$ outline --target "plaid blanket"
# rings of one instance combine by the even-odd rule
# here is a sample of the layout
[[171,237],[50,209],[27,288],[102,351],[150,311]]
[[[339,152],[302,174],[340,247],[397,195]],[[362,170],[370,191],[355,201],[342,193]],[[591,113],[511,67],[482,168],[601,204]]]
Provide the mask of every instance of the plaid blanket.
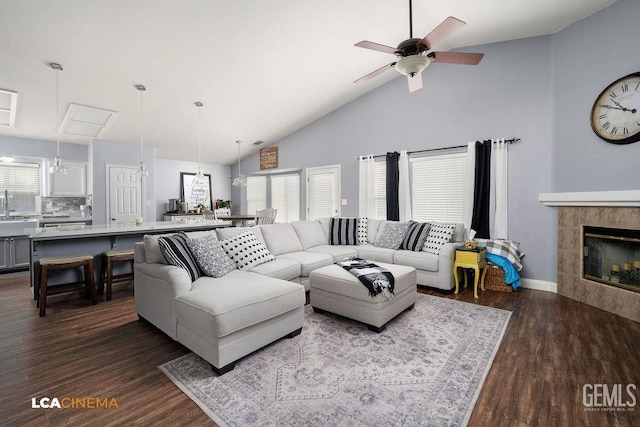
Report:
[[514,241],[497,239],[476,239],[478,247],[486,248],[488,254],[492,254],[502,256],[511,262],[519,272],[522,268],[521,258],[525,255],[519,251],[519,243]]
[[371,297],[374,297],[381,293],[390,298],[394,295],[394,276],[386,269],[368,261],[360,258],[351,258],[343,261],[336,262],[336,264],[342,267],[358,278],[368,290]]

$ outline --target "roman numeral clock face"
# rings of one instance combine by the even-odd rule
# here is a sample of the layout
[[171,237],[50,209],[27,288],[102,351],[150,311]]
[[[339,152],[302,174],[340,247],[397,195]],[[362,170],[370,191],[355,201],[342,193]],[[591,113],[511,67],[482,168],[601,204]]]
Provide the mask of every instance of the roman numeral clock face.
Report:
[[629,144],[640,140],[640,73],[634,73],[615,81],[600,94],[593,105],[591,115],[591,124],[594,131],[599,137],[608,142],[616,144]]

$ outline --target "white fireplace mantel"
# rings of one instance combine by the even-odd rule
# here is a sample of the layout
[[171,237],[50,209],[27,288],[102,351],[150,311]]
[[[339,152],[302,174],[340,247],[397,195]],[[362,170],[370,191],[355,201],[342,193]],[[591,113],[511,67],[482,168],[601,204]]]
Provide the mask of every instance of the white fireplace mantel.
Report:
[[538,198],[540,202],[547,206],[590,206],[613,207],[640,207],[640,190],[625,190],[621,191],[606,191],[584,192],[545,193],[540,193]]

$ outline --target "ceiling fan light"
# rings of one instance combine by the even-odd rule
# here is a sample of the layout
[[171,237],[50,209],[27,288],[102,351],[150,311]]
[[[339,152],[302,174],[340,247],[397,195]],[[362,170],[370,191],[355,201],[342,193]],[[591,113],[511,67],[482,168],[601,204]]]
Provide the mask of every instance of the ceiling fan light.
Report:
[[430,64],[431,60],[428,56],[420,55],[413,55],[411,56],[403,57],[396,62],[395,67],[401,74],[411,76],[421,73],[426,67]]

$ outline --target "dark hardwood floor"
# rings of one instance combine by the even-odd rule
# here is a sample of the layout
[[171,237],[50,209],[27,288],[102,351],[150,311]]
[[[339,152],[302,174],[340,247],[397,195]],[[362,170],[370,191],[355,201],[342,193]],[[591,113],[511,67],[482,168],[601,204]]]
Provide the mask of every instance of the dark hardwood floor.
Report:
[[[28,276],[4,278],[0,277],[0,426],[61,425],[215,425],[208,417],[158,370],[157,366],[189,352],[149,324],[137,320],[131,284],[114,288],[113,300],[90,307],[88,299],[77,297],[60,299],[47,304],[47,317],[40,318],[28,288]],[[478,399],[470,422],[471,426],[523,425],[570,426],[640,425],[640,400],[633,411],[591,412],[584,411],[582,393],[583,384],[634,384],[640,388],[640,324],[551,293],[524,289],[516,293],[484,292],[476,303],[470,289],[458,295],[445,295],[432,291],[421,292],[513,311],[510,323]],[[32,409],[32,398],[88,397],[116,399],[119,408],[81,409]]]

